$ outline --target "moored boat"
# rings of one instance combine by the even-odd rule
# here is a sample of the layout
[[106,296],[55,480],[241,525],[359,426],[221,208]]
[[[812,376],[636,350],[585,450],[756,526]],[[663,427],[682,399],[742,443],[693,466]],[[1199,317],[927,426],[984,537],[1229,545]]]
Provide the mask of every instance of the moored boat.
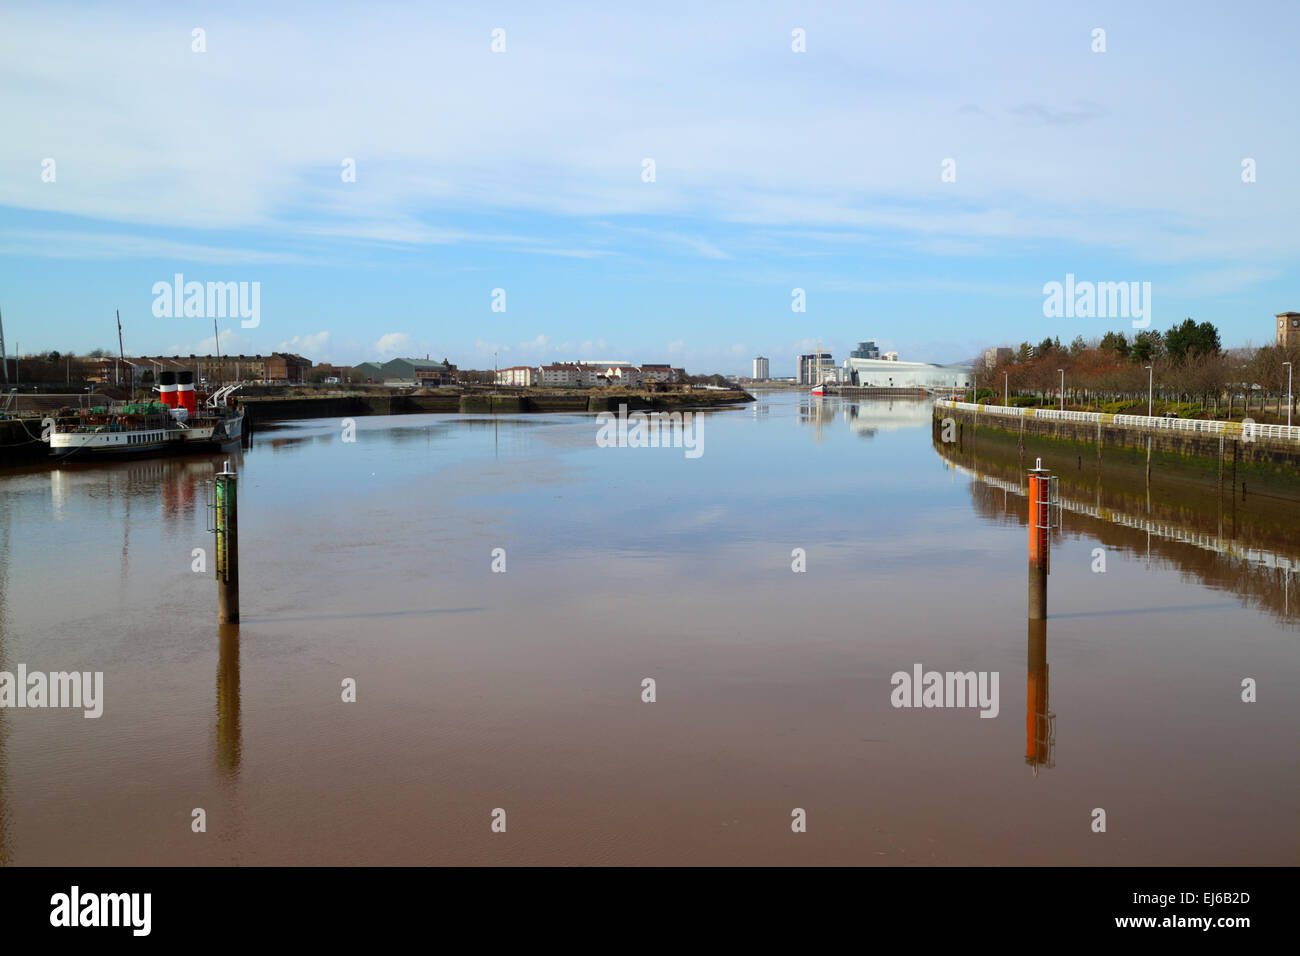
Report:
[[63,410],[48,437],[51,454],[62,457],[94,458],[216,451],[240,440],[244,415],[243,410],[212,406],[204,407],[191,416],[185,406],[171,406],[162,402],[149,401],[137,403],[111,403],[107,405]]

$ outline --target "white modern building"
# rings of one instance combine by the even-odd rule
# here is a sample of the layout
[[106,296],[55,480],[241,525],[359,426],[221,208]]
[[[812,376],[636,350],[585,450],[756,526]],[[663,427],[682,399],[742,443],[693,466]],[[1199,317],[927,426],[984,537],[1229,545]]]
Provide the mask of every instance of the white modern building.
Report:
[[519,386],[530,387],[539,383],[538,368],[526,366],[515,366],[497,370],[495,380],[497,385]]
[[752,379],[760,381],[764,381],[768,380],[770,376],[769,359],[761,356],[753,359]]
[[891,388],[913,388],[936,389],[968,387],[973,384],[973,369],[967,365],[944,365],[927,363],[898,361],[896,352],[886,352],[884,358],[876,359],[848,358],[844,371],[848,377],[846,384],[864,387]]

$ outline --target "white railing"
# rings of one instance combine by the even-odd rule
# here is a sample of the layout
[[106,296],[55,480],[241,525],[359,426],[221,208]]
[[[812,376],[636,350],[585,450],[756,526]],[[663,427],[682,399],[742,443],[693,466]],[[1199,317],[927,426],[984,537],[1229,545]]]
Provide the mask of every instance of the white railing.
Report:
[[1160,431],[1189,432],[1210,435],[1220,435],[1247,440],[1266,438],[1300,442],[1300,426],[1291,426],[1254,423],[1248,419],[1237,422],[1069,411],[1030,407],[1012,407],[961,402],[936,398],[935,406],[986,414],[1060,421],[1092,423],[1144,428]]

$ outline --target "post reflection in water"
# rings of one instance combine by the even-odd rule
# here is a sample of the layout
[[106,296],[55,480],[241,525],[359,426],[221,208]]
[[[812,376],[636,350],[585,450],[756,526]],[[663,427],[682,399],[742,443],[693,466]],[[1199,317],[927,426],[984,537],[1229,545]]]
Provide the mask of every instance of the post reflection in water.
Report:
[[1025,763],[1031,767],[1036,778],[1040,765],[1051,770],[1055,765],[1055,714],[1050,710],[1049,693],[1049,674],[1046,643],[1047,619],[1028,619]]
[[[9,665],[6,652],[7,636],[7,596],[9,592],[9,564],[10,546],[9,533],[11,500],[0,494],[0,672],[7,672]],[[11,853],[9,843],[8,779],[7,754],[7,709],[0,708],[0,867],[11,864]]]
[[216,766],[222,774],[232,779],[237,778],[239,770],[242,740],[240,708],[240,657],[239,624],[224,623],[219,625],[219,649],[216,685],[217,726],[216,731]]
[[[1300,627],[1300,615],[1290,609],[1289,577],[1300,564],[1300,550],[1296,544],[1300,520],[1284,503],[1270,499],[1248,524],[1238,524],[1236,509],[1221,517],[1214,507],[1220,500],[1195,488],[1179,497],[1169,493],[1152,505],[1144,488],[1133,494],[1116,479],[1104,494],[1100,485],[1071,478],[1062,482],[1060,508],[1070,516],[1071,529],[1066,538],[1091,540],[1113,553],[1129,553],[1140,559],[1145,570],[1171,566],[1216,589],[1234,594],[1243,605],[1261,608],[1293,627]],[[977,513],[986,518],[1019,519],[1027,505],[1019,474],[1008,462],[969,455],[936,441],[935,447],[954,479],[958,472],[973,479],[969,489]]]

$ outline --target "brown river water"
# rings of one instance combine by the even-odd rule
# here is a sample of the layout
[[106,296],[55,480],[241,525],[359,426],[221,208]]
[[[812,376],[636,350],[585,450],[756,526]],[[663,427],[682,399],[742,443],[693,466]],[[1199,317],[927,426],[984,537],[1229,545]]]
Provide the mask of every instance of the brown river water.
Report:
[[[675,448],[600,447],[591,415],[377,417],[357,419],[356,442],[345,442],[337,419],[266,425],[232,461],[240,475],[242,625],[219,629],[205,500],[219,457],[147,460],[0,473],[0,670],[103,672],[103,716],[88,720],[79,709],[0,708],[0,863],[18,865],[179,864],[960,864],[1296,864],[1298,626],[1300,537],[1286,530],[1239,541],[1209,516],[1071,479],[1052,548],[1048,622],[1037,630],[1026,623],[1026,507],[1017,466],[948,454],[932,441],[928,404],[818,402],[788,392],[703,416],[698,458]],[[915,668],[998,674],[996,717],[972,707],[894,707],[892,675]],[[1257,702],[1242,702],[1245,679],[1257,680]],[[196,547],[207,550],[207,570],[192,571]],[[1106,810],[1106,832],[1093,832],[1094,809]],[[356,702],[343,702],[341,684],[356,681]],[[195,808],[205,811],[206,833],[191,829]],[[644,678],[655,681],[655,701],[642,701]],[[505,573],[493,572],[494,549],[504,549]],[[791,829],[796,808],[806,815],[806,833]]]

